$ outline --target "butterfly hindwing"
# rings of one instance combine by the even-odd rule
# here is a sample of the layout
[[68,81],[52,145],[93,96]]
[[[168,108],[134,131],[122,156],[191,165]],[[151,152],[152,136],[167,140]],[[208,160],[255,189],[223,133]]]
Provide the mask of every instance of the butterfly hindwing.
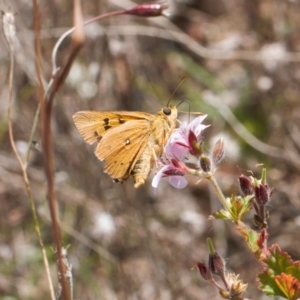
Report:
[[[111,177],[120,181],[125,181],[130,175],[133,168],[147,145],[147,140],[149,139],[150,131],[149,132],[150,124],[148,120],[131,120],[121,126],[112,129],[104,135],[97,146],[95,153],[98,158],[103,161],[104,160],[106,165],[104,171],[110,175]],[[139,130],[132,130],[133,127]]]

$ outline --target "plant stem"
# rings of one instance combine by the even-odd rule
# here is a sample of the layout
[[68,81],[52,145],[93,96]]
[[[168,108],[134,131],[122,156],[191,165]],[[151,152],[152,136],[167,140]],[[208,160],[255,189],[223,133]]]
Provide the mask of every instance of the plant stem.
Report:
[[231,213],[231,209],[226,199],[213,175],[211,175],[206,178],[212,183],[212,184],[219,199],[226,210],[230,213]]

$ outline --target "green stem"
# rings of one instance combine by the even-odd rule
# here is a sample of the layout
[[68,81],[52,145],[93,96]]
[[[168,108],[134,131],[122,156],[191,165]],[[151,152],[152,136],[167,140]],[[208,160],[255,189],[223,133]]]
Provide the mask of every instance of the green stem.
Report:
[[231,209],[227,202],[225,197],[222,192],[216,180],[215,181],[215,177],[211,175],[211,176],[206,177],[212,184],[218,197],[222,204],[229,213],[231,214]]

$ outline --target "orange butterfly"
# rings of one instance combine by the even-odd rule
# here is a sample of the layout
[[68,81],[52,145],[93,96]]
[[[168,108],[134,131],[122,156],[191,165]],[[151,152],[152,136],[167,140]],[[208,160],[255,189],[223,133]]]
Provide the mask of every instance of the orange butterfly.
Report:
[[80,111],[73,115],[74,122],[79,132],[87,143],[92,144],[97,141],[95,153],[99,160],[105,162],[105,166],[104,171],[113,178],[115,182],[124,182],[132,175],[136,188],[144,184],[157,158],[161,156],[165,145],[176,126],[177,110],[176,106],[170,106],[162,108],[156,115],[141,112],[113,111]]

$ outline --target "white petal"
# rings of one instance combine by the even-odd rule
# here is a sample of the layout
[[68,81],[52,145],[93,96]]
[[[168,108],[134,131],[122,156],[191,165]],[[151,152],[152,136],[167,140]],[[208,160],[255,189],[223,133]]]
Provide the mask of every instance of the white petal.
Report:
[[168,165],[166,166],[165,166],[159,170],[155,176],[153,177],[152,182],[152,187],[157,188],[160,180],[162,176],[164,171],[170,168],[170,166]]
[[152,187],[157,188],[160,180],[162,176],[162,174],[161,170],[153,177],[152,182]]
[[197,138],[199,138],[199,137],[204,129],[205,129],[211,125],[206,125],[200,124],[196,129],[194,132]]
[[208,115],[204,115],[196,118],[189,124],[189,130],[193,131],[196,136],[198,137],[200,135],[201,131],[207,127],[209,126],[201,124],[203,121],[207,116]]

